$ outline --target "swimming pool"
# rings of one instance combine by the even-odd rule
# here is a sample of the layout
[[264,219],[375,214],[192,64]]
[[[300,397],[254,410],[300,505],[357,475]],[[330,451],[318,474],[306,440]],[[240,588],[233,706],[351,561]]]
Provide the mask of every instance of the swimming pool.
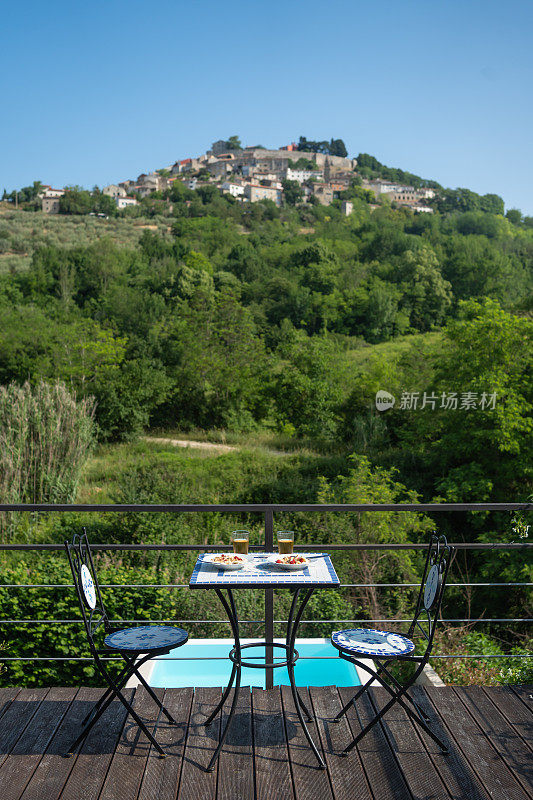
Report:
[[[173,657],[178,660],[164,660],[165,657],[150,660],[142,670],[147,682],[154,687],[172,688],[179,687],[219,687],[227,685],[231,671],[231,663],[228,654],[234,643],[229,639],[193,639],[181,647],[172,651],[166,658]],[[361,684],[360,676],[354,666],[339,658],[338,652],[331,644],[330,639],[298,639],[295,645],[300,657],[295,666],[295,683],[300,686],[355,686]],[[241,681],[242,686],[255,686],[265,688],[265,675],[264,670],[243,667]],[[287,668],[274,669],[274,685],[290,685]],[[264,655],[264,648],[247,652],[246,659],[255,661],[257,655]],[[254,643],[255,639],[242,639],[241,644]],[[284,654],[275,660],[284,661]],[[277,643],[285,640],[276,639]],[[184,660],[188,658],[199,660]]]

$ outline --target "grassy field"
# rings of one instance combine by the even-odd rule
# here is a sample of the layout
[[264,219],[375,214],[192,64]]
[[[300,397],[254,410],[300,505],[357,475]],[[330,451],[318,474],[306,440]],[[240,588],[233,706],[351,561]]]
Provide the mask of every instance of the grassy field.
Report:
[[130,443],[100,445],[85,464],[76,499],[78,503],[193,503],[314,502],[317,496],[320,475],[335,477],[346,465],[346,455],[340,452],[323,452],[313,451],[289,441],[288,447],[294,444],[294,450],[275,450],[265,445],[266,435],[259,435],[254,442],[250,436],[233,451],[221,453],[215,450],[203,450],[179,447],[142,440]]
[[233,452],[221,453],[215,451],[184,448],[142,440],[138,442],[99,446],[85,466],[78,493],[78,503],[108,503],[123,499],[133,476],[143,470],[156,472],[160,477],[167,476],[169,494],[175,493],[175,502],[230,502],[225,498],[245,489],[247,480],[263,478],[275,472],[280,461],[286,461],[285,453],[275,454],[260,446],[244,446]]
[[355,367],[364,368],[369,364],[371,360],[382,357],[389,361],[397,361],[413,347],[420,349],[435,345],[439,342],[442,336],[441,331],[431,331],[426,333],[421,333],[399,337],[395,339],[377,344],[372,345],[364,344],[360,347],[347,351],[345,355],[345,367],[350,366]]

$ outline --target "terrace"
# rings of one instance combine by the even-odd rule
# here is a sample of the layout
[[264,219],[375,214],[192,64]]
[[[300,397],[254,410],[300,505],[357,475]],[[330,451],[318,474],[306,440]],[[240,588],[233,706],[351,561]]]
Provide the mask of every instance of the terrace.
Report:
[[[235,799],[244,800],[319,798],[323,800],[385,800],[389,798],[467,798],[478,800],[499,797],[520,800],[533,797],[533,687],[515,686],[481,687],[414,687],[413,696],[431,718],[437,735],[450,747],[446,756],[397,705],[377,724],[346,759],[338,753],[385,702],[384,689],[374,689],[338,724],[331,723],[334,716],[355,692],[352,688],[332,686],[303,687],[302,694],[313,720],[309,727],[328,768],[320,771],[298,721],[289,687],[274,686],[273,670],[265,670],[265,690],[256,686],[241,692],[234,721],[214,772],[204,771],[216,747],[232,698],[231,693],[223,710],[208,727],[205,721],[221,697],[222,687],[196,687],[155,689],[179,724],[169,725],[142,687],[126,689],[135,709],[168,753],[162,760],[117,700],[113,702],[89,734],[79,753],[68,759],[63,756],[88,709],[101,695],[103,689],[70,687],[0,689],[0,797],[27,800],[118,800]],[[264,550],[273,550],[274,513],[288,511],[345,513],[413,510],[426,512],[527,510],[527,504],[404,505],[398,506],[262,506],[0,506],[0,511],[192,513],[211,511],[231,514],[256,513],[264,514]],[[421,544],[305,544],[306,549],[334,551],[381,549],[422,549]],[[160,550],[191,551],[224,549],[214,545],[98,545],[99,550]],[[273,589],[265,589],[264,639],[273,641],[275,628]],[[487,544],[459,542],[457,548],[522,550],[528,556],[532,545],[528,542]],[[61,551],[63,546],[55,544],[2,544],[1,550]],[[353,623],[384,624],[381,620],[331,620],[302,620],[324,624],[326,631]],[[448,585],[467,585],[451,573]],[[434,660],[460,656],[435,652]],[[77,652],[67,660],[92,660]],[[27,661],[34,659],[29,632]],[[43,620],[29,619],[28,630]],[[187,627],[193,620],[172,620]],[[3,620],[5,632],[15,620]],[[15,660],[7,651],[2,661]],[[442,621],[465,623],[466,618]],[[341,583],[340,591],[354,585]],[[173,587],[186,591],[186,585]]]

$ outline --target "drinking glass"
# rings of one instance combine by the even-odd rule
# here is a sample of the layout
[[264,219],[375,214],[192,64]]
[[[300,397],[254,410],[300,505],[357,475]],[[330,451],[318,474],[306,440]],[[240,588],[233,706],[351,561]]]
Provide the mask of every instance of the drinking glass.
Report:
[[245,530],[237,530],[232,532],[231,536],[232,538],[233,550],[235,554],[248,554],[249,542],[249,531]]
[[278,551],[280,555],[293,553],[294,537],[294,531],[278,531],[277,533]]

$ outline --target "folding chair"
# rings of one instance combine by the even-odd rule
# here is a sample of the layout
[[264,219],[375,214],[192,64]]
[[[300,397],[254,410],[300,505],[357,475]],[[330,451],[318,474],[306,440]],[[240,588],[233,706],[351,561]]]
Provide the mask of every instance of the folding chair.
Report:
[[[428,551],[414,617],[408,632],[408,637],[387,631],[362,628],[350,629],[334,632],[331,637],[332,644],[339,650],[340,657],[370,673],[371,677],[337,715],[334,721],[338,722],[353,704],[357,712],[356,701],[365,693],[375,679],[392,697],[381,710],[367,723],[340,755],[347,755],[368,732],[390,709],[395,703],[399,703],[413,721],[420,725],[446,754],[448,749],[430,728],[430,719],[407,692],[422,672],[429,660],[432,648],[436,622],[439,614],[448,571],[454,550],[447,542],[445,537],[432,535]],[[416,668],[411,678],[402,683],[393,676],[387,668],[392,661],[412,662]],[[422,656],[413,655],[415,645],[412,639],[416,628],[426,640],[426,649]],[[377,669],[372,669],[360,661],[361,656],[371,659],[378,663]]]
[[[90,545],[84,528],[84,535],[75,534],[71,543],[65,542],[66,549],[80,605],[91,653],[98,671],[104,679],[108,688],[82,722],[82,731],[69,749],[67,755],[71,756],[115,697],[119,699],[162,758],[166,754],[123,694],[122,689],[130,678],[135,675],[171,724],[177,724],[138,670],[149,659],[159,655],[166,655],[174,648],[182,646],[188,639],[188,633],[180,628],[156,625],[117,629],[110,624],[103,602],[93,562]],[[114,651],[121,656],[125,663],[118,676],[113,677],[102,657]],[[103,641],[106,649],[98,649],[93,638],[101,625],[106,635]]]

